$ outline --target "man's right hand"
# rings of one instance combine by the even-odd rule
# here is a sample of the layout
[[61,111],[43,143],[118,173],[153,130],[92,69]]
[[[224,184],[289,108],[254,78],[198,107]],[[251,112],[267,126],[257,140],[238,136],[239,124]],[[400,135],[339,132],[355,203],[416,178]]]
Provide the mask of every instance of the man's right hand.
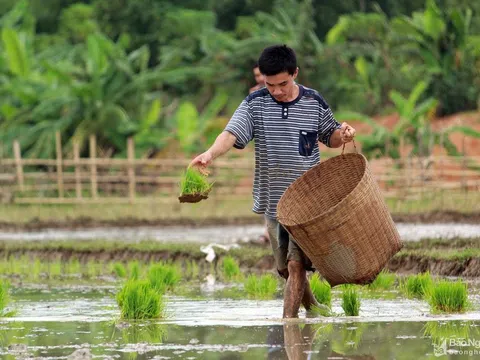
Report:
[[207,166],[212,162],[213,158],[213,157],[210,151],[207,151],[203,153],[194,158],[188,167],[193,167],[191,166],[197,167],[200,172],[205,175],[209,175],[208,174]]

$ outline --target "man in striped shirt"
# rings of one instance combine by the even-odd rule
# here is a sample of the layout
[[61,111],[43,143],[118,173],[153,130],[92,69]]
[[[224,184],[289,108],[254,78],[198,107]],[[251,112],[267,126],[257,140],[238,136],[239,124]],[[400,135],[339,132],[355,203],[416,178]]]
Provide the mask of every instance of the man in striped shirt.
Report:
[[[311,291],[306,275],[306,270],[312,270],[312,264],[285,229],[278,222],[276,218],[277,205],[282,195],[292,182],[320,161],[319,142],[335,149],[352,140],[356,131],[346,123],[340,124],[336,121],[328,104],[318,92],[303,86],[295,82],[298,72],[295,52],[284,44],[265,48],[259,59],[259,68],[265,79],[266,87],[250,94],[239,106],[224,130],[209,149],[195,158],[189,166],[198,166],[202,172],[215,159],[229,151],[232,147],[242,149],[253,139],[255,143],[255,172],[253,190],[254,205],[253,212],[264,215],[268,226],[272,248],[279,274],[287,280],[284,297],[284,309],[283,314],[284,318],[297,317],[301,302],[308,312],[317,303]],[[321,199],[311,199],[311,201],[321,201]]]

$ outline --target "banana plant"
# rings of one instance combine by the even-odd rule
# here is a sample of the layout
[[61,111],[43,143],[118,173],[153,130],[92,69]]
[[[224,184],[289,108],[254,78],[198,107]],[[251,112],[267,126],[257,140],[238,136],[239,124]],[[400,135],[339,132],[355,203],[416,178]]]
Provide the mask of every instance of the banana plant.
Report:
[[471,137],[480,138],[480,132],[464,126],[454,126],[441,130],[435,130],[432,126],[429,115],[433,114],[438,102],[434,99],[428,98],[418,103],[428,86],[427,82],[419,82],[407,98],[395,91],[390,92],[390,97],[399,115],[399,120],[392,130],[374,121],[370,116],[353,112],[339,112],[335,114],[338,121],[356,120],[367,124],[373,129],[369,135],[359,134],[358,138],[362,145],[363,152],[369,157],[378,157],[386,155],[392,158],[399,158],[402,139],[408,144],[412,146],[411,155],[415,154],[421,157],[430,156],[434,145],[442,146],[449,155],[459,156],[459,152],[449,138],[451,133],[460,133]]
[[223,129],[224,124],[220,122],[218,116],[228,102],[228,95],[223,92],[219,91],[200,114],[192,102],[186,101],[180,104],[175,116],[177,133],[176,134],[179,144],[184,153],[190,154],[210,144],[215,136]]

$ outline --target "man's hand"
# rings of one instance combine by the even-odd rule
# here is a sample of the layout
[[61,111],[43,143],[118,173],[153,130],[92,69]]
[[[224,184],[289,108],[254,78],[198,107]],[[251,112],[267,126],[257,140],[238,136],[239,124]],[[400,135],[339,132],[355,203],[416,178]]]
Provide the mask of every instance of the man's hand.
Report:
[[197,167],[200,172],[205,175],[209,175],[208,174],[207,166],[212,162],[213,158],[213,157],[210,151],[209,150],[194,158],[188,167],[193,167],[191,166]]
[[355,135],[356,131],[356,130],[345,122],[343,122],[340,131],[340,138],[342,143],[344,144],[352,141]]

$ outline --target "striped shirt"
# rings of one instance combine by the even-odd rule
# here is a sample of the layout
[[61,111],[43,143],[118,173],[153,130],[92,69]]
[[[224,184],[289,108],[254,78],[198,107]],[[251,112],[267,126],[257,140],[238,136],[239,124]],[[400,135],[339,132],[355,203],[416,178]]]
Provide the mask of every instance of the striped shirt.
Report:
[[236,137],[235,148],[243,149],[251,140],[255,139],[255,169],[253,191],[253,212],[266,215],[271,218],[276,218],[277,205],[282,195],[292,182],[321,160],[317,140],[330,147],[330,138],[333,132],[340,127],[327,103],[317,91],[299,85],[299,96],[291,102],[279,102],[272,97],[266,87],[250,94],[239,106],[230,120],[225,129]]

